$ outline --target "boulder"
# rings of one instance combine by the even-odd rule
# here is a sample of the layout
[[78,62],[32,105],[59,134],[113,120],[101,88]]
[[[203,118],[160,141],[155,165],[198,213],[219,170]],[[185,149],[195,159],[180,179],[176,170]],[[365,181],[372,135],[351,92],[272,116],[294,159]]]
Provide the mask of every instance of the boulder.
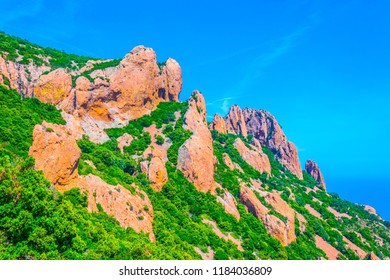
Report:
[[60,191],[78,177],[78,161],[81,155],[81,152],[77,144],[70,131],[65,127],[61,125],[50,124],[44,121],[41,125],[35,125],[33,133],[33,143],[29,150],[29,155],[35,157],[35,166],[38,170],[42,170],[46,178]]

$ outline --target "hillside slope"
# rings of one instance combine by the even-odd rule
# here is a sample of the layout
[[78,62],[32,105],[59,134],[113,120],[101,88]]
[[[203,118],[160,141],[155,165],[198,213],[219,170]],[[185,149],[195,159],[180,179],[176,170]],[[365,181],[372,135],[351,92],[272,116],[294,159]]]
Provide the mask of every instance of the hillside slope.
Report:
[[295,144],[289,141],[275,118],[268,111],[233,106],[225,117],[217,116],[208,124],[205,97],[195,90],[187,102],[178,102],[182,84],[180,66],[173,58],[159,64],[153,49],[138,46],[121,60],[102,60],[76,56],[41,47],[0,32],[0,141],[0,259],[385,259],[390,257],[390,223],[380,218],[372,208],[342,200],[335,194],[327,193],[325,181],[317,164],[310,159],[302,172]]

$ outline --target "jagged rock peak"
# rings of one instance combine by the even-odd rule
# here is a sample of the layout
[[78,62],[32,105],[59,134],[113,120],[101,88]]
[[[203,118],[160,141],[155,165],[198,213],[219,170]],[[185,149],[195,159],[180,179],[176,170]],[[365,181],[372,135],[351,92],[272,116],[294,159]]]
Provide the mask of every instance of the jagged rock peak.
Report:
[[240,107],[236,105],[231,106],[231,107],[229,112],[225,118],[226,124],[226,126],[228,133],[237,134],[239,134],[245,137],[247,136],[248,132],[247,133],[247,128],[244,117],[243,113]]
[[306,172],[314,178],[318,183],[318,184],[322,186],[324,190],[326,190],[326,186],[323,175],[322,174],[317,164],[317,163],[312,160],[307,160],[305,166]]
[[203,95],[198,91],[194,91],[188,102],[188,109],[184,117],[184,128],[191,131],[192,135],[179,149],[177,168],[185,174],[189,181],[193,182],[197,189],[204,192],[212,191],[215,189],[214,174],[214,158],[211,131],[208,128],[206,118],[206,107]]
[[288,169],[301,180],[303,176],[296,147],[292,142],[288,141],[281,127],[273,115],[266,111],[262,110],[257,110],[249,108],[245,108],[242,112],[245,122],[248,134],[252,134],[255,138],[259,140],[261,144],[268,147],[276,156],[280,163]]
[[226,134],[227,129],[226,128],[226,124],[224,119],[217,113],[214,116],[213,120],[209,127],[211,130],[215,130],[222,134]]

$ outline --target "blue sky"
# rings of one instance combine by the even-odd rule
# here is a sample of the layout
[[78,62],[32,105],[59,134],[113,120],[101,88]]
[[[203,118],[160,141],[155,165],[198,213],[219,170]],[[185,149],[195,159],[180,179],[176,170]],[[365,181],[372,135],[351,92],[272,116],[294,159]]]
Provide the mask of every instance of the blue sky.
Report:
[[[356,202],[374,204],[384,216],[390,219],[389,199],[390,177],[389,151],[390,103],[390,2],[386,0],[344,0],[214,1],[99,1],[52,1],[42,0],[32,1],[20,0],[16,2],[0,0],[2,15],[0,19],[0,29],[10,34],[25,38],[36,43],[79,54],[105,58],[121,58],[135,46],[140,44],[154,48],[160,61],[173,57],[182,65],[184,85],[181,100],[187,99],[193,89],[198,89],[203,92],[208,102],[209,117],[218,112],[223,115],[232,104],[269,110],[278,119],[289,139],[297,145],[302,165],[307,158],[318,161],[328,183],[328,189]],[[360,183],[367,187],[352,188]]]

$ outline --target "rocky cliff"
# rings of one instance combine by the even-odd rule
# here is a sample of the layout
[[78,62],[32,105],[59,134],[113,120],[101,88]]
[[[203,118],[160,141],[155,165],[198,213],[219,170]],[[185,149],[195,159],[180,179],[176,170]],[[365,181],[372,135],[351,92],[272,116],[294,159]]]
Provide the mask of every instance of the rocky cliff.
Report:
[[44,102],[53,104],[62,109],[65,114],[71,114],[74,120],[72,125],[83,133],[87,134],[91,140],[97,143],[102,143],[109,140],[103,129],[113,127],[120,127],[126,125],[129,120],[135,119],[151,112],[161,101],[178,101],[182,86],[182,74],[180,66],[175,60],[170,58],[164,64],[158,64],[155,52],[150,48],[136,47],[120,61],[119,65],[100,69],[99,65],[108,61],[89,61],[86,66],[79,70],[75,70],[59,68],[54,70],[49,66],[36,66],[30,63],[26,65],[16,62],[6,60],[0,56],[0,66],[1,78],[0,82],[9,84],[9,88],[16,89],[23,97],[35,97]]
[[326,186],[323,175],[322,174],[317,164],[317,163],[312,160],[307,160],[305,166],[306,172],[313,177],[316,182],[325,190],[326,190]]
[[206,118],[206,105],[203,95],[198,91],[194,91],[188,103],[188,109],[184,117],[184,128],[189,130],[192,132],[192,136],[180,147],[178,158],[178,169],[182,171],[190,181],[194,183],[195,187],[199,190],[204,192],[211,191],[215,188],[214,177],[214,159],[212,139],[210,130],[208,128]]

